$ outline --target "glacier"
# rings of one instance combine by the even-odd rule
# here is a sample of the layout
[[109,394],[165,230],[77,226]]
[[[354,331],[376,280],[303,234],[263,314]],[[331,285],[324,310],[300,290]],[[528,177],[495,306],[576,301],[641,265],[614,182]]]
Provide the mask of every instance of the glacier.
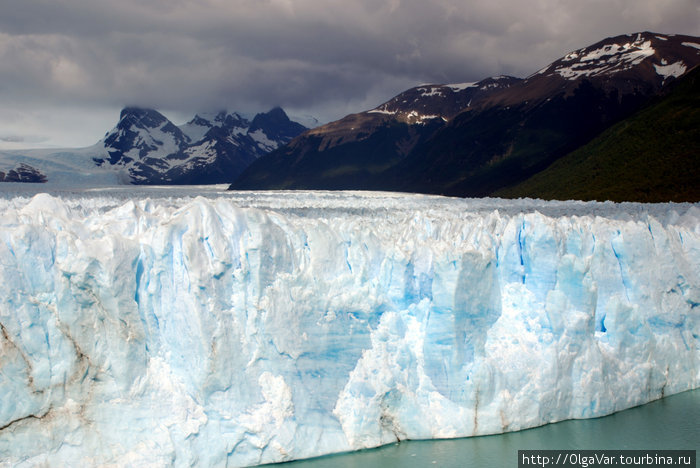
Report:
[[700,204],[627,204],[448,198],[433,196],[362,192],[226,192],[217,188],[177,189],[126,187],[41,193],[3,188],[0,204],[0,466],[246,466],[367,448],[406,439],[450,438],[512,431],[567,419],[597,417],[700,386]]

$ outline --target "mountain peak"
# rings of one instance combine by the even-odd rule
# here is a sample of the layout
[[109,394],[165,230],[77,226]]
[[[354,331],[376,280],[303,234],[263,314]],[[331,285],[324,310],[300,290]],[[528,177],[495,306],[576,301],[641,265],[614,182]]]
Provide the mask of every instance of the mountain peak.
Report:
[[193,119],[187,124],[204,125],[211,125],[213,122],[222,121],[224,120],[227,113],[224,109],[219,111],[211,112],[201,112],[194,115]]
[[265,113],[259,113],[253,119],[250,126],[249,133],[253,134],[257,132],[262,132],[273,140],[279,140],[287,142],[302,132],[307,128],[296,122],[290,120],[286,113],[280,107],[276,107]]
[[[180,129],[159,112],[153,109],[136,107],[125,107],[120,114],[120,119],[116,127],[106,134],[103,140],[103,144],[109,155],[109,164],[127,165],[150,155],[156,151],[165,155],[175,153],[181,150],[187,142],[187,138]],[[103,160],[95,161],[101,164],[105,162]]]
[[192,143],[196,143],[206,136],[207,132],[214,128],[222,128],[220,127],[247,129],[251,123],[246,118],[237,113],[229,113],[226,109],[213,112],[201,112],[195,115],[193,119],[179,128],[189,137]]
[[658,74],[656,81],[664,82],[671,77],[676,78],[689,69],[689,64],[696,63],[700,54],[700,45],[694,43],[692,36],[668,35],[646,31],[632,34],[610,37],[590,46],[573,51],[534,74],[533,77],[537,75],[551,76],[556,75],[567,80],[576,80],[581,78],[609,77],[621,74],[627,76],[644,74],[647,80]]
[[153,109],[133,106],[129,106],[122,109],[120,113],[120,121],[125,120],[129,120],[133,122],[143,122],[151,127],[150,123],[157,123],[156,126],[167,120],[161,113]]
[[252,126],[257,126],[264,122],[269,123],[283,124],[290,121],[287,115],[281,107],[275,107],[265,113],[258,113],[254,118],[252,122]]

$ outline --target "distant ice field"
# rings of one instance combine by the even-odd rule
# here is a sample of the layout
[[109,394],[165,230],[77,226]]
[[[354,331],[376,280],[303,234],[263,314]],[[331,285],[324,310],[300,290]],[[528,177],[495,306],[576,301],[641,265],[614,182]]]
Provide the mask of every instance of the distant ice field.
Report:
[[0,183],[0,198],[6,199],[31,197],[39,193],[48,193],[64,199],[68,203],[79,205],[81,199],[94,200],[94,206],[106,209],[118,205],[126,200],[151,199],[161,199],[163,203],[177,207],[197,197],[203,197],[208,199],[223,198],[242,208],[254,208],[309,215],[323,210],[328,212],[343,211],[351,214],[372,213],[385,214],[389,211],[402,212],[413,210],[426,210],[425,215],[454,214],[460,212],[481,213],[495,211],[504,214],[513,214],[538,212],[548,216],[599,216],[615,219],[631,219],[650,214],[664,223],[677,223],[682,215],[689,214],[688,219],[696,219],[700,214],[700,203],[663,203],[653,204],[626,202],[626,203],[569,201],[550,201],[535,199],[506,199],[490,198],[466,199],[440,196],[391,192],[351,191],[227,191],[228,185],[178,186],[149,186],[133,185],[63,187],[47,187],[42,184]]

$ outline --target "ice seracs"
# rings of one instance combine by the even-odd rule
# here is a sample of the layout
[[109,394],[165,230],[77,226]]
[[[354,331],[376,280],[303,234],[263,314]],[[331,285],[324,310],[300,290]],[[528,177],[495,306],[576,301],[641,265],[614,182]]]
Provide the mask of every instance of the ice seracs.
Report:
[[218,192],[213,188],[188,191],[129,189],[0,197],[0,395],[0,464],[15,466],[89,466],[119,464],[143,466],[246,466],[369,447],[408,438],[458,437],[515,430],[565,419],[601,416],[700,385],[700,206],[685,204],[660,205],[455,199],[386,193],[336,192]]

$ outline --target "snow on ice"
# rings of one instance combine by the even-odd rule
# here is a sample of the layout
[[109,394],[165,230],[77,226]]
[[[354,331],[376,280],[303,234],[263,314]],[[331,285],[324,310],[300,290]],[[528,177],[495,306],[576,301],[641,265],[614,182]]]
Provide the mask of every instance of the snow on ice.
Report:
[[51,465],[242,466],[372,447],[402,439],[446,438],[511,431],[565,419],[596,417],[700,386],[700,206],[684,204],[659,205],[452,199],[430,196],[348,192],[294,192],[228,193],[200,188],[202,197],[160,189],[125,187],[111,190],[67,190],[50,195],[21,192],[0,198],[0,462],[16,466]]

